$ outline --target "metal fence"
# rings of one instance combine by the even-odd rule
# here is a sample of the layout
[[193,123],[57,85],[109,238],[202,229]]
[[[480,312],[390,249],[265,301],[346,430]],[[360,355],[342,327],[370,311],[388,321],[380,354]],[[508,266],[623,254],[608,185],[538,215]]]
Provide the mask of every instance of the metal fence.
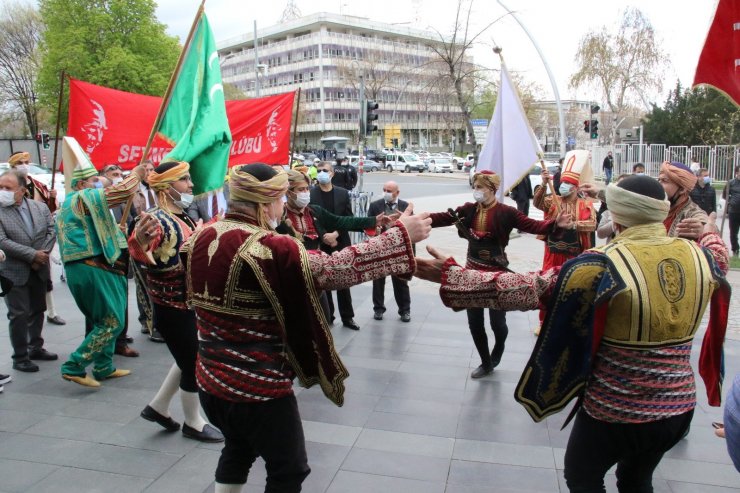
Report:
[[734,167],[740,164],[740,146],[729,145],[707,146],[667,146],[663,144],[620,144],[612,146],[601,146],[592,148],[592,165],[595,176],[603,178],[602,164],[609,150],[613,153],[614,163],[613,178],[625,173],[632,173],[633,166],[637,163],[644,164],[648,175],[657,177],[662,161],[678,161],[688,165],[693,161],[698,162],[702,168],[707,168],[711,177],[716,181],[723,182],[731,179],[734,175]]

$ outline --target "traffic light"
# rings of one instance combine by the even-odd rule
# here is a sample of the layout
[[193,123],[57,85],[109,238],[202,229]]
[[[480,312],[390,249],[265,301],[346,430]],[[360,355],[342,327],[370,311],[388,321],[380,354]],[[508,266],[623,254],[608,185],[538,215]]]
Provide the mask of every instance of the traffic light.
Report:
[[50,137],[48,133],[44,132],[41,133],[42,141],[42,146],[44,150],[46,150],[50,149]]
[[592,115],[597,113],[600,111],[600,107],[597,105],[595,104],[590,106],[590,111]]
[[379,104],[372,100],[367,100],[365,107],[366,108],[365,115],[365,135],[371,135],[375,131],[379,129],[375,123],[378,119],[378,114],[375,112],[379,109]]
[[35,141],[39,144],[43,143],[42,142],[42,135],[41,133],[37,133],[35,136]]
[[584,132],[588,134],[592,133],[591,132],[590,127],[590,120],[585,120],[584,123]]
[[597,139],[598,137],[598,120],[594,119],[590,121],[590,138],[593,139]]

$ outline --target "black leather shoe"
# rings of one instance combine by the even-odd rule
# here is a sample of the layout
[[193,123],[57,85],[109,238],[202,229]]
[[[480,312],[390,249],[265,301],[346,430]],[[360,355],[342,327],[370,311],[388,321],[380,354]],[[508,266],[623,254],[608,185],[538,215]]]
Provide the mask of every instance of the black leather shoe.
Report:
[[490,367],[486,367],[482,365],[479,366],[479,367],[474,370],[471,374],[471,378],[476,379],[478,379],[486,376],[492,373],[494,368]]
[[411,313],[405,312],[400,315],[402,323],[403,322],[409,323],[411,319],[410,314]]
[[14,370],[25,372],[38,372],[40,367],[29,360],[21,360],[19,361],[14,361],[12,366]]
[[352,330],[356,330],[358,331],[360,330],[360,326],[352,319],[347,319],[349,320],[343,320],[343,326]]
[[148,340],[159,343],[164,343],[165,341],[161,334],[158,330],[154,329],[150,335]]
[[61,326],[66,325],[66,321],[56,314],[54,317],[51,317],[47,316],[47,321],[52,324]]
[[182,431],[183,436],[203,442],[214,443],[223,442],[224,438],[220,431],[208,424],[205,425],[202,431],[198,431],[186,424],[183,424]]
[[41,349],[36,349],[29,352],[29,358],[32,360],[53,361],[58,359],[58,355],[47,351],[45,348],[39,348]]
[[126,336],[125,339],[127,343],[133,343],[134,341],[133,337],[129,336]]
[[144,334],[149,335],[150,333],[149,328],[143,325],[142,324],[141,330],[140,330],[142,334]]
[[374,313],[374,319],[377,320],[382,320],[383,318],[383,314],[384,312],[380,310],[375,310]]
[[141,417],[151,422],[155,422],[164,428],[167,432],[177,432],[180,428],[180,424],[172,419],[171,417],[166,417],[158,412],[148,405],[144,409],[140,414]]

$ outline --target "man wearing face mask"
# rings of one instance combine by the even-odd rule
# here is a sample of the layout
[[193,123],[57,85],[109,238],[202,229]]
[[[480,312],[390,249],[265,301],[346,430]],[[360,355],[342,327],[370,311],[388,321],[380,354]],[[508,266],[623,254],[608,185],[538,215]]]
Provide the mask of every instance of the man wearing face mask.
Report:
[[185,246],[188,301],[195,310],[199,341],[199,352],[196,373],[201,403],[209,419],[223,431],[225,441],[215,474],[215,493],[237,493],[242,491],[252,465],[259,455],[265,460],[267,492],[299,492],[304,479],[310,473],[303,430],[293,384],[295,378],[305,387],[317,385],[332,402],[342,406],[348,373],[336,351],[330,328],[318,302],[317,290],[346,287],[391,274],[406,275],[414,271],[412,244],[428,237],[430,220],[423,215],[400,217],[392,228],[381,235],[332,255],[314,250],[308,252],[296,238],[276,233],[272,226],[283,214],[283,198],[289,186],[287,174],[262,164],[232,166],[230,173],[231,198],[224,219],[195,233]]
[[11,168],[16,170],[24,176],[26,193],[29,199],[39,201],[45,203],[48,207],[51,213],[55,212],[57,208],[56,198],[57,194],[57,190],[50,190],[42,183],[34,178],[29,174],[30,166],[30,154],[27,152],[16,152],[8,158],[8,162]]
[[31,360],[56,360],[58,356],[43,349],[44,340],[41,335],[44,315],[46,308],[45,295],[49,273],[49,253],[55,241],[52,217],[46,205],[25,196],[25,176],[17,171],[10,171],[0,177],[0,248],[8,259],[0,265],[0,272],[13,283],[13,287],[4,297],[8,312],[10,338],[13,349],[13,369],[24,372],[36,372],[40,368]]
[[[405,201],[398,198],[400,191],[397,183],[393,181],[388,181],[383,186],[383,198],[372,202],[369,206],[368,211],[368,216],[385,215],[391,217],[396,217],[405,211],[409,204]],[[410,322],[410,293],[408,285],[408,281],[401,279],[396,276],[391,276],[394,295],[398,308],[398,314],[403,322]],[[383,315],[386,310],[384,303],[385,278],[380,278],[373,281],[373,298],[374,320],[383,320]]]
[[[30,154],[26,152],[18,152],[10,156],[8,160],[11,168],[19,172],[24,178],[25,183],[26,195],[29,199],[44,203],[52,214],[57,210],[57,203],[56,198],[57,194],[57,190],[50,190],[42,183],[34,178],[29,174],[30,166]],[[55,325],[65,325],[66,321],[56,313],[53,293],[53,284],[50,272],[47,283],[46,299],[47,311],[47,321]]]
[[712,212],[716,212],[716,206],[717,196],[715,191],[711,184],[712,180],[707,169],[705,168],[700,168],[697,173],[697,177],[696,184],[690,193],[691,200],[707,214],[711,214]]
[[[497,201],[496,194],[501,182],[500,175],[487,170],[474,174],[474,203],[467,203],[452,211],[431,214],[433,228],[453,225],[457,226],[460,237],[468,241],[467,268],[491,271],[508,270],[508,259],[505,252],[511,232],[515,228],[525,232],[539,235],[550,234],[561,228],[570,228],[572,224],[570,217],[565,211],[543,222],[529,218],[514,208]],[[500,363],[505,347],[505,342],[508,335],[505,312],[497,310],[489,310],[491,328],[495,336],[495,344],[491,353],[488,352],[488,341],[484,324],[484,309],[473,308],[467,311],[469,328],[476,348],[481,359],[481,365],[472,372],[471,378],[477,379],[492,373],[494,368]]]
[[205,442],[219,442],[224,440],[220,432],[206,423],[200,413],[195,372],[198,344],[195,316],[185,303],[185,266],[180,255],[180,249],[201,223],[193,221],[185,212],[193,199],[189,162],[168,161],[159,165],[148,177],[151,188],[156,192],[159,206],[149,210],[138,218],[133,232],[127,240],[132,258],[145,266],[146,282],[148,294],[153,304],[153,322],[162,335],[175,361],[156,395],[140,414],[145,419],[157,423],[168,431],[173,432],[180,429],[180,424],[174,421],[170,414],[171,401],[179,389],[185,421],[181,430],[185,437]]
[[546,218],[555,218],[560,212],[564,212],[574,219],[573,226],[570,230],[559,232],[555,235],[548,235],[545,239],[545,248],[543,264],[543,270],[562,265],[568,260],[576,256],[592,246],[590,236],[596,229],[596,212],[590,199],[580,198],[578,190],[584,171],[590,172],[590,165],[587,159],[580,159],[569,153],[565,159],[567,164],[561,175],[561,180],[558,191],[560,196],[556,199],[551,195],[546,195],[550,176],[546,169],[542,171],[542,185],[534,194],[533,205],[544,212]]
[[[145,174],[145,166],[137,166],[127,178],[117,185],[104,189],[95,169],[89,161],[80,161],[72,174],[71,185],[72,190],[66,197],[64,203],[58,212],[56,225],[60,250],[69,288],[78,306],[86,318],[91,320],[94,328],[62,366],[61,371],[63,379],[88,387],[100,387],[100,380],[127,376],[131,371],[114,368],[112,356],[115,348],[115,339],[124,328],[127,297],[127,270],[122,257],[122,250],[127,248],[126,239],[110,213],[109,208],[125,203],[133,196]],[[86,367],[93,364],[93,379],[86,374]]]
[[666,162],[661,165],[658,180],[663,187],[670,202],[670,209],[667,217],[664,222],[669,236],[678,237],[697,240],[701,235],[705,225],[708,221],[708,214],[690,199],[690,191],[696,186],[696,177],[685,164],[678,162]]
[[[286,195],[287,199],[283,221],[276,229],[280,234],[288,234],[298,239],[307,250],[319,250],[321,245],[337,246],[338,231],[353,231],[374,230],[383,224],[385,216],[381,213],[375,217],[371,215],[367,217],[338,216],[317,205],[310,203],[310,176],[297,170],[289,170],[288,175],[289,188]],[[320,300],[327,319],[331,319],[331,313],[326,292],[322,291],[320,295]]]
[[[319,164],[317,173],[318,187],[313,187],[310,192],[310,203],[317,205],[336,215],[349,217],[353,216],[349,191],[333,184],[333,178],[334,172],[331,162],[326,161]],[[344,327],[354,330],[359,330],[360,326],[354,321],[354,313],[350,289],[338,289],[336,293],[339,312]],[[322,251],[330,254],[351,245],[351,241],[348,232],[339,230],[330,232],[330,237],[324,236],[323,241],[320,247]],[[330,322],[334,323],[335,311],[333,297],[330,292],[326,292],[330,311]],[[332,235],[334,239],[330,242]]]

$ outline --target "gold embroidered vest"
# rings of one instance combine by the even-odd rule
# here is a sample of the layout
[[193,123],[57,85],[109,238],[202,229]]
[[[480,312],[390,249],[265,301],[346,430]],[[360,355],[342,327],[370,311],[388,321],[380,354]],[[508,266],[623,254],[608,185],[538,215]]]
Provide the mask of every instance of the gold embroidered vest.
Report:
[[609,244],[596,249],[608,256],[627,287],[610,299],[603,342],[612,346],[644,349],[681,344],[692,340],[716,285],[707,260],[701,248],[693,241],[668,237],[664,226],[661,222],[627,228]]

